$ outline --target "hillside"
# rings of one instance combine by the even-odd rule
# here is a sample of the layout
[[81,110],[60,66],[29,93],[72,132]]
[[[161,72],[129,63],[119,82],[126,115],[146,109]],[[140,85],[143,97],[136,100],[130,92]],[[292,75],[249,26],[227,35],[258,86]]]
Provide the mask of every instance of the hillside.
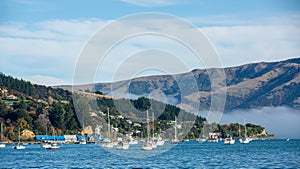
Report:
[[[300,58],[297,58],[278,62],[263,62],[243,65],[241,66],[225,68],[224,70],[226,77],[227,92],[226,97],[226,105],[225,110],[230,111],[234,109],[241,109],[258,108],[266,106],[287,106],[298,109],[300,108]],[[123,81],[112,83],[98,83],[94,85],[90,85],[76,86],[77,89],[99,91],[103,92],[105,94],[111,94],[111,85],[114,86],[114,91],[125,91],[134,95],[141,96],[145,96],[153,91],[158,89],[160,90],[171,99],[167,99],[167,103],[177,105],[181,100],[180,88],[174,79],[183,79],[187,77],[188,73],[182,73],[184,74],[156,76],[142,77],[131,80],[128,88],[126,85],[129,81]],[[196,102],[200,102],[201,109],[208,109],[211,101],[211,83],[207,71],[202,69],[197,69],[190,72],[194,75],[199,89],[193,90],[198,92],[187,93],[182,98],[187,100],[190,105]],[[66,89],[70,89],[70,86],[58,86],[61,88]],[[183,86],[189,86],[189,82],[187,79]],[[222,69],[210,69],[213,71],[219,71]],[[218,91],[213,92],[218,93]]]
[[[206,119],[183,110],[172,105],[149,99],[142,97],[136,100],[118,99],[114,99],[104,96],[100,93],[76,92],[72,94],[66,90],[53,88],[34,84],[26,81],[17,79],[0,73],[0,123],[4,124],[4,130],[3,135],[4,141],[16,141],[17,137],[18,127],[22,131],[21,140],[32,140],[34,134],[38,135],[43,134],[58,135],[67,134],[87,134],[82,132],[85,125],[92,133],[95,126],[102,126],[101,134],[106,136],[108,118],[110,119],[112,128],[114,132],[115,137],[127,134],[137,137],[143,137],[147,136],[145,121],[146,121],[146,109],[155,116],[155,129],[151,132],[159,133],[161,129],[165,138],[172,138],[173,128],[175,116],[177,116],[177,122],[181,127],[177,129],[179,133],[178,138],[183,139],[184,137],[194,139],[199,137],[204,125],[212,127],[223,136],[230,134],[234,136],[238,136],[237,128],[239,124],[222,125],[205,123]],[[252,124],[246,124],[249,131],[249,136],[256,136],[265,131],[264,127]],[[32,136],[24,135],[25,131]],[[110,116],[108,116],[108,107],[110,111]]]

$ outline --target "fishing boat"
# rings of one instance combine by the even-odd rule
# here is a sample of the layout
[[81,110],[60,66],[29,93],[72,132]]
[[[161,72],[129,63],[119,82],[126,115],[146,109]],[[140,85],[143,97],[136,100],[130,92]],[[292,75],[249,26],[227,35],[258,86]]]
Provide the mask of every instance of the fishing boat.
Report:
[[243,138],[241,140],[240,138],[240,143],[244,144],[248,144],[251,140],[247,137],[247,132],[245,120],[244,118],[244,127],[245,125],[244,130],[245,128],[244,133],[245,131],[244,135],[245,134]]
[[1,123],[1,135],[0,144],[0,148],[5,148],[7,146],[2,142],[3,128],[3,123]]
[[14,149],[25,149],[26,147],[20,144],[20,127],[18,130],[18,143],[15,147],[14,145]]
[[224,144],[230,144],[231,145],[235,143],[235,141],[231,136],[229,137],[224,139]]
[[149,122],[148,113],[148,109],[147,111],[147,116],[146,114],[147,118],[147,139],[146,143],[140,148],[143,150],[149,151],[153,149],[153,146],[150,142],[150,129]]

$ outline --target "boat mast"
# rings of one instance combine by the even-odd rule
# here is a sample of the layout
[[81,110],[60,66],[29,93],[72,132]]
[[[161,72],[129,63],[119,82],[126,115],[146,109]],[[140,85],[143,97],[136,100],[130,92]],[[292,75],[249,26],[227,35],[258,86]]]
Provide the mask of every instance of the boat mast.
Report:
[[174,125],[175,129],[175,141],[177,141],[177,119],[175,115],[175,127]]
[[239,123],[239,131],[238,129],[239,134],[239,138],[241,138],[241,134],[240,125]]
[[153,129],[153,140],[154,138],[154,133],[155,129],[154,126],[155,128],[154,119],[154,112],[152,112],[152,117]]
[[107,108],[108,114],[108,137],[110,140],[110,121],[109,112],[109,108]]
[[148,144],[150,141],[149,139],[150,135],[150,129],[149,122],[148,113],[148,109],[147,112],[147,116],[146,114],[147,118],[147,140]]
[[245,119],[244,118],[244,123],[245,129],[244,127],[245,131],[245,139],[247,136],[247,132]]

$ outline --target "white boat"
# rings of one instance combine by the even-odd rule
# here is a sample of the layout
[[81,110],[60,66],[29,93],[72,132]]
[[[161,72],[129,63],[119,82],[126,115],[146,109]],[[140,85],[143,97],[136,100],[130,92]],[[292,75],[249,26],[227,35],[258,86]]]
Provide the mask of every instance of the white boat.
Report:
[[110,143],[106,143],[102,144],[102,147],[105,148],[113,148],[115,144],[112,142],[108,142]]
[[51,144],[47,143],[44,143],[42,144],[41,145],[42,148],[47,148],[51,147]]
[[153,146],[150,142],[150,129],[149,122],[148,113],[148,109],[147,111],[147,140],[145,144],[141,147],[141,150],[144,150],[149,151],[153,149]]
[[235,140],[231,137],[226,138],[224,140],[224,144],[231,144],[231,145],[235,143]]
[[26,147],[20,144],[16,144],[18,145],[14,146],[14,149],[25,149]]
[[58,150],[60,147],[56,144],[51,144],[49,148],[48,146],[46,149],[51,150]]
[[211,142],[215,143],[219,142],[219,139],[217,138],[211,138],[207,139],[207,142]]
[[243,134],[245,134],[243,138],[239,140],[241,142],[239,143],[246,144],[250,143],[251,140],[247,137],[247,132],[245,120],[244,118],[244,124],[245,128],[244,126],[245,130],[245,133]]
[[86,141],[82,141],[78,143],[84,145],[88,143]]
[[157,146],[163,146],[165,142],[162,138],[163,137],[158,136],[156,143]]
[[138,140],[133,139],[135,138],[129,137],[129,142],[127,142],[131,145],[138,144]]
[[202,143],[207,141],[207,140],[203,133],[201,133],[203,134],[199,137],[198,142]]
[[200,138],[199,137],[198,142],[202,143],[206,142],[206,138]]
[[103,144],[101,146],[104,148],[113,148],[115,144],[115,143],[112,142],[110,138],[110,129],[111,131],[110,121],[109,108],[107,108],[108,114],[108,125],[107,123],[108,127],[107,125],[108,129],[108,138],[105,139]]
[[148,143],[147,143],[143,145],[141,149],[144,150],[149,151],[153,149],[152,144]]
[[0,148],[5,148],[7,146],[2,142],[3,128],[3,123],[1,123],[1,133],[0,144]]
[[157,148],[157,143],[156,145],[157,142],[155,136],[154,137],[155,129],[154,118],[154,114],[152,111],[152,123],[153,127],[152,125],[153,130],[152,135],[152,141],[150,142],[152,146],[152,148]]
[[171,141],[172,144],[176,144],[180,142],[177,137],[177,119],[175,115],[175,120],[174,131],[175,129],[174,139],[172,140]]
[[20,127],[18,130],[18,143],[15,147],[14,145],[14,149],[25,149],[26,147],[20,144]]
[[152,148],[157,148],[157,146],[156,141],[153,141],[149,143],[152,145]]
[[289,137],[288,139],[287,137],[286,141],[290,141]]
[[123,142],[119,142],[116,146],[116,149],[122,150],[126,150],[130,148],[128,147],[131,146],[127,143],[122,141]]

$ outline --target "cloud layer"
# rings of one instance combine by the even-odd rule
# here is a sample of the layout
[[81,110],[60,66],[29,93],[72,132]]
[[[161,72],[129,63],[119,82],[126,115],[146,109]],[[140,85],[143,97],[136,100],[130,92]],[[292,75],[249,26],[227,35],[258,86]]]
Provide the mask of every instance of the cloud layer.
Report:
[[300,139],[300,122],[299,124],[300,116],[300,111],[298,110],[286,107],[265,107],[260,109],[240,110],[235,110],[229,113],[224,114],[222,118],[221,123],[233,123],[237,122],[243,125],[243,120],[245,119],[247,123],[252,123],[261,125],[265,127],[267,132],[275,135],[276,138],[283,138],[281,139],[289,138],[293,138]]
[[[50,82],[54,77],[58,83],[71,83],[76,60],[85,44],[91,36],[111,20],[91,19],[79,19],[77,20],[51,20],[31,23],[15,22],[0,25],[0,48],[1,70],[5,73],[14,75],[22,78],[35,77],[30,79],[37,83],[48,77]],[[300,23],[296,20],[300,17],[299,13],[275,17],[263,17],[246,21],[236,16],[213,16],[205,18],[186,18],[197,25],[199,30],[203,32],[216,48],[224,67],[239,65],[250,62],[267,61],[276,61],[300,56]],[[185,60],[189,67],[196,68],[205,68],[203,64],[188,59],[186,52],[176,44],[163,39],[158,39],[154,37],[140,37],[132,40],[120,45],[120,51],[114,53],[107,65],[108,69],[102,71],[106,74],[100,77],[97,81],[110,81],[113,72],[111,69],[118,66],[118,62],[127,57],[122,55],[127,52],[143,50],[154,46],[159,46],[167,50],[172,49],[181,60]],[[172,30],[176,30],[180,29],[180,25],[172,25]],[[132,27],[124,25],[123,30],[133,29]],[[38,78],[44,76],[39,81]]]

